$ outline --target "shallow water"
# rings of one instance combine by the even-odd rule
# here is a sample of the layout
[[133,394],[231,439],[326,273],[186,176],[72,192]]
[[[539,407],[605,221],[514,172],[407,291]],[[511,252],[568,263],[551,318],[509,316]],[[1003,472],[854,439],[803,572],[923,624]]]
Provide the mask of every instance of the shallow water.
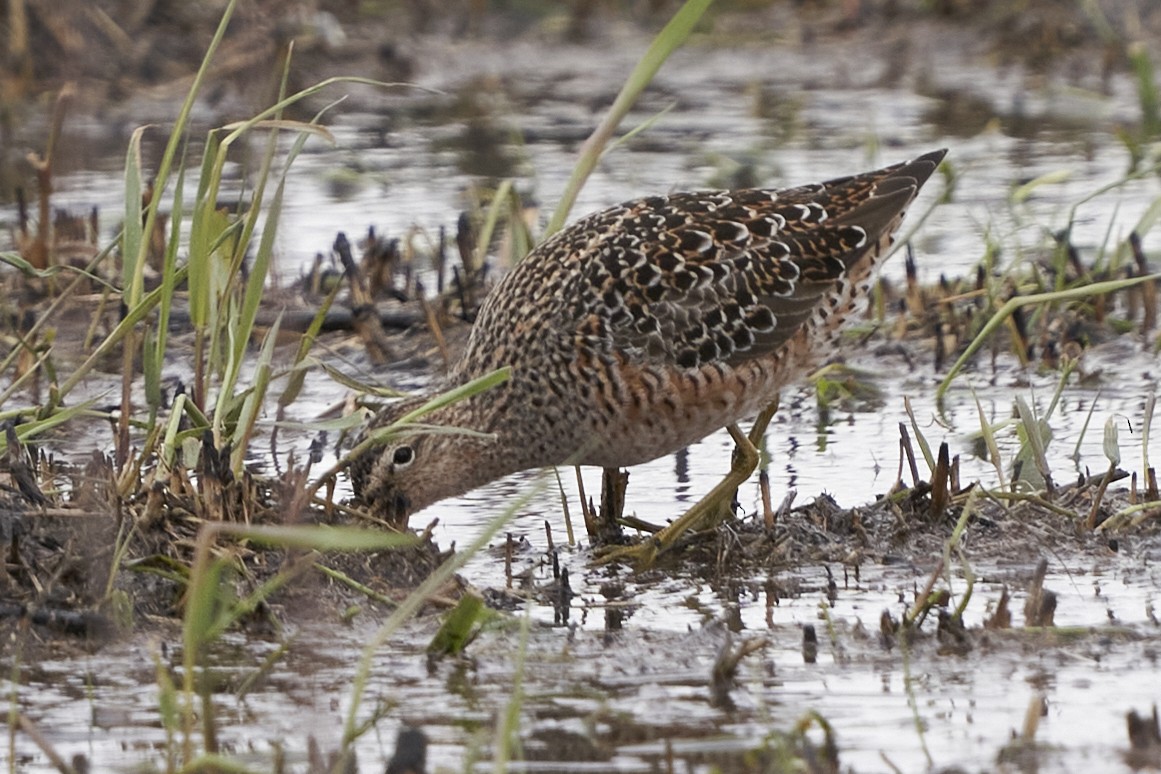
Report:
[[[576,591],[570,628],[551,628],[552,608],[532,606],[521,730],[528,771],[656,771],[670,755],[694,772],[758,746],[770,730],[784,731],[811,709],[834,725],[843,765],[861,772],[959,764],[972,771],[992,768],[1035,696],[1046,698],[1038,771],[1119,770],[1126,710],[1144,711],[1161,697],[1153,596],[1159,586],[1155,556],[1129,548],[1102,558],[1053,556],[1046,585],[1061,594],[1056,623],[1087,629],[1069,644],[1018,630],[994,635],[967,656],[939,656],[934,642],[920,642],[906,658],[877,644],[878,617],[883,608],[898,614],[926,579],[935,557],[906,557],[915,566],[863,567],[861,583],[840,589],[824,620],[828,574],[818,566],[793,573],[798,592],[771,602],[759,577],[732,595],[696,578],[638,579],[623,571],[590,568],[583,550],[562,549]],[[1065,227],[1071,206],[1124,173],[1128,157],[1111,130],[1136,118],[1135,93],[1127,76],[1114,77],[1110,95],[1099,96],[1087,80],[1045,82],[963,61],[957,46],[916,45],[912,67],[925,73],[921,90],[883,88],[879,57],[851,65],[840,43],[829,47],[689,48],[666,65],[630,124],[673,106],[650,130],[604,158],[576,206],[575,215],[649,193],[719,185],[738,162],[751,165],[760,185],[794,185],[886,164],[946,145],[960,178],[952,202],[941,206],[913,239],[921,282],[972,273],[990,233],[1002,246],[1001,265],[1040,257],[1044,233]],[[475,177],[460,118],[434,122],[431,109],[470,94],[502,134],[520,139],[505,146],[521,190],[551,211],[581,144],[646,40],[619,27],[590,46],[552,46],[534,38],[510,45],[450,44],[417,75],[420,84],[446,93],[365,94],[332,114],[335,148],[313,140],[291,174],[279,242],[282,278],[296,277],[340,230],[359,235],[371,224],[387,235],[452,228]],[[828,491],[844,506],[866,502],[895,483],[904,395],[932,448],[945,439],[961,460],[961,478],[996,485],[994,466],[971,455],[971,437],[979,428],[976,397],[992,423],[1009,416],[1017,393],[1044,411],[1058,380],[1002,357],[960,380],[940,409],[932,397],[940,376],[930,365],[861,353],[850,362],[875,370],[884,398],[872,411],[836,411],[822,422],[811,393],[789,391],[766,439],[775,504],[793,487],[800,503]],[[156,659],[172,660],[176,633],[106,647],[92,656],[25,664],[16,702],[65,756],[83,752],[100,769],[125,770],[160,759],[166,736],[157,721]],[[423,649],[435,624],[423,620],[376,654],[368,702],[392,706],[358,749],[365,771],[382,767],[401,722],[421,724],[433,740],[429,762],[459,771],[473,749],[487,759],[497,715],[511,694],[519,633],[488,632],[471,648],[472,662],[424,667]],[[364,616],[348,628],[300,621],[285,611],[294,640],[285,661],[241,699],[225,689],[217,697],[224,741],[236,755],[262,769],[278,741],[301,768],[308,732],[327,750],[338,745],[355,663],[375,624]],[[1103,427],[1110,418],[1119,427],[1123,466],[1140,469],[1143,398],[1157,389],[1155,360],[1139,341],[1127,337],[1085,360],[1084,369],[1104,372],[1091,386],[1071,384],[1051,420],[1050,460],[1058,483],[1105,469]],[[545,520],[558,547],[564,540],[559,493],[553,478],[526,473],[433,507],[413,523],[438,518],[437,542],[466,546],[516,493],[540,487],[506,530],[528,541],[520,560],[544,581]],[[627,509],[661,523],[709,490],[728,467],[730,439],[722,432],[675,456],[632,469]],[[1156,177],[1135,181],[1079,207],[1072,238],[1089,264],[1110,238],[1118,244],[1161,194]],[[55,203],[76,211],[99,205],[109,223],[120,205],[118,155],[58,178]],[[1021,590],[1037,557],[972,557],[978,581],[967,623],[978,626],[1004,583]],[[729,627],[734,640],[765,636],[769,645],[743,661],[731,710],[711,706],[707,678]],[[232,636],[215,656],[216,672],[236,681],[274,648],[271,642]],[[480,588],[504,587],[503,563],[492,550],[472,559],[463,576]],[[304,421],[342,396],[344,390],[316,377],[294,409]],[[976,131],[939,121],[941,109],[971,99],[984,111]],[[624,583],[622,629],[608,631],[603,583]],[[1013,204],[1012,184],[1062,170],[1069,176]],[[25,736],[15,735],[16,769],[52,769]],[[799,648],[805,623],[819,630],[820,661],[805,665]],[[355,169],[357,184],[340,192],[329,183],[337,166]],[[574,519],[581,530],[573,473],[560,470]],[[1010,431],[1000,434],[1006,476],[1019,443]],[[911,213],[922,213],[941,192],[936,178]],[[747,513],[759,503],[753,482],[739,496]],[[1143,235],[1147,253],[1161,249],[1157,229]],[[903,261],[895,259],[884,274],[899,283]],[[585,489],[599,492],[599,475],[589,470]],[[1023,597],[1012,603],[1018,627]],[[5,206],[0,225],[16,218]]]
[[[670,754],[701,772],[709,761],[761,747],[766,733],[787,730],[809,710],[818,711],[837,731],[843,764],[857,771],[883,771],[885,757],[905,772],[925,769],[924,743],[935,766],[958,764],[969,770],[987,769],[1021,726],[1030,701],[1045,702],[1038,735],[1040,772],[1073,771],[1082,763],[1113,772],[1124,745],[1123,711],[1155,702],[1158,682],[1157,625],[1142,589],[1161,582],[1154,568],[1141,572],[1135,560],[1112,558],[1048,575],[1045,586],[1060,593],[1057,625],[1080,627],[1072,637],[1012,631],[992,633],[965,656],[937,655],[935,643],[926,638],[905,654],[879,646],[876,620],[883,609],[901,612],[899,598],[925,579],[918,570],[867,568],[859,584],[841,585],[827,604],[827,576],[818,568],[801,573],[799,593],[778,599],[742,593],[730,636],[720,623],[707,623],[723,600],[687,581],[625,594],[637,606],[621,630],[605,631],[600,601],[587,594],[574,603],[574,628],[532,628],[523,665],[522,735],[529,771],[648,770]],[[208,662],[222,688],[215,699],[223,747],[256,766],[270,759],[273,744],[283,744],[291,765],[302,765],[306,733],[313,735],[324,751],[338,746],[359,650],[373,632],[368,620],[346,628],[291,625],[291,651],[273,672],[239,697],[237,687],[274,645],[228,636]],[[389,755],[398,722],[422,725],[431,738],[430,763],[459,771],[468,749],[487,749],[517,670],[518,631],[485,633],[473,646],[471,661],[424,668],[424,639],[433,632],[430,621],[376,652],[363,712],[384,701],[391,710],[359,745],[360,762],[373,770]],[[101,769],[125,770],[158,757],[166,736],[157,724],[155,658],[163,663],[158,638],[156,642],[112,646],[91,657],[43,662],[27,669],[21,680],[21,707],[47,731],[61,754],[85,753]],[[711,703],[708,675],[727,635],[735,645],[749,638],[766,638],[766,646],[742,662],[728,709]],[[977,569],[982,574],[974,592],[993,604],[1003,583],[1018,584],[1028,573],[1018,568]],[[811,623],[819,632],[819,661],[805,664],[801,651],[802,625]],[[18,737],[23,770],[40,770],[44,762]],[[684,626],[656,612],[660,606],[688,612]],[[576,751],[564,746],[565,733],[583,740]],[[1011,605],[1019,628],[1022,594]],[[982,601],[967,623],[981,624]],[[1086,630],[1114,620],[1117,628]]]

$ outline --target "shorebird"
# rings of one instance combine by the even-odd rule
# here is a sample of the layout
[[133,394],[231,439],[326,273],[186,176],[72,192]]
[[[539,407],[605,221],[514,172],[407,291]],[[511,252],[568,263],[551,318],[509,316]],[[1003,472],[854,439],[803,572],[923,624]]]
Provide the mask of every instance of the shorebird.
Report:
[[[738,445],[733,471],[698,504],[639,548],[616,555],[646,564],[687,529],[703,526],[754,470],[759,443],[779,391],[831,352],[841,324],[862,304],[909,205],[947,152],[941,150],[874,171],[796,188],[688,192],[632,200],[581,219],[540,244],[496,285],[481,307],[464,353],[449,371],[442,391],[508,365],[511,377],[499,386],[425,416],[424,427],[408,429],[352,461],[354,493],[391,524],[405,527],[409,514],[517,471],[567,463],[621,469],[670,454],[725,426]],[[364,433],[390,425],[431,398],[423,394],[389,405],[370,421]],[[749,438],[738,429],[739,420],[759,414]],[[431,432],[431,427],[467,429],[473,433]]]

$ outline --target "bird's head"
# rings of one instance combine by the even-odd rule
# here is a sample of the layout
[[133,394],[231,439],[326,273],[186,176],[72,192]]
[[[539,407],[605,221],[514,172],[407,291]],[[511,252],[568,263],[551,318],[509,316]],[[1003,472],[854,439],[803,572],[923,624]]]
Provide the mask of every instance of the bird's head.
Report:
[[359,437],[356,448],[363,447],[352,460],[350,472],[355,495],[367,505],[373,513],[397,528],[406,528],[409,516],[440,500],[462,494],[497,477],[482,461],[492,444],[490,437],[473,430],[471,412],[466,403],[456,404],[421,418],[416,423],[399,424],[400,420],[424,403],[427,397],[406,400],[390,405],[372,419]]

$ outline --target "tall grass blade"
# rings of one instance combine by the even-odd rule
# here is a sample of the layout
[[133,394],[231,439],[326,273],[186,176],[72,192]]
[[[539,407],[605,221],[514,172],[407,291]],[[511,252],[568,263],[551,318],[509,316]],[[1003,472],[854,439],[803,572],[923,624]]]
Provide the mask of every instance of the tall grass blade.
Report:
[[[322,486],[349,465],[353,459],[407,430],[417,430],[415,422],[427,414],[490,389],[510,378],[512,367],[506,366],[441,394],[400,418],[390,426],[378,428],[346,454],[307,488],[307,497],[313,497]],[[442,428],[445,432],[472,432],[467,430]]]
[[[256,319],[266,288],[266,283],[274,252],[275,240],[281,216],[287,175],[291,166],[304,146],[307,138],[322,128],[311,124],[287,121],[268,121],[259,123],[259,127],[295,128],[299,134],[288,153],[283,171],[271,201],[266,210],[266,220],[252,266],[247,279],[238,321],[233,334],[232,361],[236,366],[221,386],[222,394],[233,392],[238,374],[237,368],[244,359],[246,344],[252,337]],[[255,224],[269,169],[276,147],[276,133],[271,133],[267,158],[254,195],[254,199],[232,267],[232,277],[239,278],[242,258],[246,251]],[[235,446],[235,454],[245,449]],[[319,120],[324,113],[320,112],[314,119]],[[322,135],[333,140],[328,131]],[[316,315],[316,319],[321,326],[321,319]],[[238,463],[235,473],[241,470]]]
[[1010,195],[1010,201],[1015,204],[1023,204],[1038,188],[1048,185],[1053,185],[1063,183],[1071,177],[1071,170],[1063,169],[1043,174],[1013,189]]
[[937,401],[941,401],[955,378],[967,363],[999,327],[1004,324],[1016,309],[1026,306],[1064,301],[1083,300],[1089,297],[1126,289],[1145,282],[1161,280],[1161,272],[1124,279],[1104,281],[1069,289],[1011,298],[998,310],[992,316],[953,365],[937,389],[936,396]]
[[407,394],[393,388],[379,386],[352,376],[340,370],[331,363],[306,357],[303,361],[311,367],[317,367],[324,371],[330,379],[340,385],[361,393],[383,398],[404,398]]
[[266,337],[255,367],[254,383],[247,392],[232,437],[231,469],[235,476],[241,476],[244,461],[249,450],[249,442],[259,415],[265,402],[267,391],[271,378],[274,348],[277,341],[281,322],[280,314]]
[[1158,221],[1161,217],[1161,197],[1157,197],[1150,205],[1142,215],[1134,229],[1135,232],[1142,235],[1148,233]]
[[[293,158],[287,162],[273,201],[266,210],[266,224],[243,288],[241,306],[236,320],[231,320],[231,343],[229,361],[235,366],[221,386],[223,392],[233,391],[246,348],[251,337],[259,306],[266,289],[266,283],[281,212],[283,184]],[[242,229],[231,256],[226,281],[231,290],[243,280],[242,266],[263,208],[266,187],[277,149],[277,131],[272,131],[267,139],[267,147],[246,214],[242,219]],[[223,165],[228,146],[224,141],[220,153]]]
[[188,396],[183,393],[176,396],[166,425],[158,463],[162,473],[166,475],[173,470],[177,458],[178,440],[178,434],[181,429],[183,415]]
[[[1014,402],[1021,421],[1022,439],[1025,445],[1018,457],[1026,461],[1030,458],[1041,478],[1044,485],[1051,488],[1051,474],[1046,455],[1046,444],[1051,436],[1051,430],[1043,420],[1038,418],[1023,396],[1017,395]],[[1037,484],[1041,484],[1031,477],[1025,464],[1022,478]]]
[[494,193],[477,241],[474,259],[473,268],[483,267],[494,232],[499,221],[500,215],[512,194],[512,188],[513,184],[511,179],[504,179],[497,187]]
[[417,543],[417,538],[410,534],[352,527],[307,524],[297,525],[249,525],[234,523],[213,523],[213,527],[218,533],[269,546],[318,551],[378,551],[408,546]]
[[169,322],[171,318],[179,273],[177,259],[184,219],[184,197],[185,171],[183,165],[179,172],[174,188],[169,224],[170,232],[163,259],[158,316],[155,335],[151,337],[153,344],[152,355],[147,350],[143,358],[145,362],[146,398],[152,417],[161,409],[161,371],[164,366],[168,342]]
[[929,472],[934,473],[936,466],[936,460],[931,450],[930,445],[918,425],[909,397],[904,397],[904,401],[905,411],[908,415],[913,432],[926,462]]
[[528,486],[523,493],[512,502],[506,510],[494,517],[474,540],[463,551],[458,551],[450,557],[410,594],[400,604],[365,647],[352,681],[352,697],[345,724],[343,739],[345,748],[353,743],[357,735],[359,711],[376,655],[383,644],[435,594],[473,557],[486,548],[491,541],[526,504],[537,496],[545,480],[542,473],[537,486]]
[[415,410],[399,418],[398,424],[402,425],[410,423],[430,413],[467,398],[483,392],[507,381],[511,375],[511,366],[505,366],[475,379],[465,384],[443,393]]
[[122,254],[122,276],[123,300],[127,308],[138,304],[143,293],[144,266],[147,250],[143,244],[143,216],[142,203],[143,189],[141,169],[141,143],[146,127],[138,127],[131,135],[127,151],[124,175],[124,219],[121,238]]
[[1148,54],[1148,49],[1142,42],[1136,42],[1128,47],[1129,58],[1137,77],[1137,89],[1142,121],[1142,133],[1145,138],[1154,138],[1161,134],[1161,109],[1154,69]]
[[154,655],[156,676],[158,687],[158,713],[162,727],[165,733],[166,741],[164,746],[167,756],[167,770],[171,771],[175,769],[176,762],[173,758],[174,744],[174,735],[180,728],[180,712],[179,697],[169,671],[168,665],[159,652]]
[[1075,462],[1079,463],[1081,456],[1081,447],[1087,435],[1087,431],[1101,396],[1101,392],[1099,389],[1090,402],[1090,406],[1078,435],[1076,444],[1070,458]]
[[1077,200],[1070,209],[1068,214],[1067,223],[1071,224],[1076,222],[1078,209],[1082,206],[1108,193],[1123,187],[1133,181],[1154,175],[1161,170],[1161,158],[1147,167],[1135,169],[1117,180],[1094,189]]
[[219,589],[223,586],[222,577],[226,562],[219,558],[208,559],[203,567],[195,566],[191,572],[183,620],[183,645],[196,664],[201,646],[211,640],[206,634],[215,628],[220,607]]
[[1050,421],[1063,396],[1063,392],[1067,385],[1068,379],[1076,368],[1078,364],[1076,360],[1065,357],[1061,364],[1060,374],[1055,391],[1043,417],[1044,421]]
[[308,433],[324,431],[329,432],[337,432],[350,431],[366,424],[366,414],[361,412],[353,412],[347,416],[324,419],[312,419],[308,421],[276,420],[274,424],[275,426],[303,433]]
[[158,358],[164,358],[164,353],[157,345],[158,332],[151,326],[147,326],[143,329],[142,348],[142,366],[146,404],[149,409],[151,419],[155,418],[162,403],[161,374],[164,362]]
[[324,298],[306,331],[301,335],[288,377],[286,386],[278,398],[278,406],[284,409],[292,404],[300,394],[310,365],[307,358],[335,299],[342,285],[337,282]]
[[[212,39],[207,47],[194,79],[179,111],[154,179],[154,192],[150,204],[146,209],[143,234],[152,234],[156,224],[163,192],[167,188],[172,165],[189,123],[189,118],[217,49],[222,41],[238,0],[228,0]],[[147,249],[148,242],[144,239],[139,248],[138,262],[144,262],[143,251]]]
[[562,228],[580,192],[619,125],[666,60],[688,37],[713,0],[687,0],[656,37],[628,78],[605,117],[584,144],[581,154],[544,234],[545,239]]
[[997,474],[998,486],[1002,487],[1006,481],[1003,471],[1002,462],[997,442],[991,425],[986,416],[978,396],[971,390],[976,404],[982,434],[990,457]]
[[494,748],[493,769],[497,774],[507,774],[514,752],[518,754],[520,746],[520,718],[524,700],[524,676],[528,642],[531,625],[531,606],[526,606],[525,614],[522,619],[518,647],[515,657],[515,672],[512,678],[512,687],[502,715],[498,718]]
[[1149,458],[1149,444],[1151,432],[1151,427],[1156,405],[1156,392],[1151,392],[1146,399],[1142,424],[1142,475],[1148,481],[1150,467]]
[[4,263],[21,272],[25,277],[37,279],[47,279],[55,276],[63,271],[67,271],[71,267],[61,266],[51,266],[45,269],[38,269],[30,262],[15,252],[0,252],[0,263]]
[[[49,411],[47,416],[17,425],[15,431],[20,443],[26,443],[36,436],[74,419],[83,416],[97,417],[108,420],[108,415],[90,411],[91,407],[99,400],[95,397],[77,405],[53,409]],[[27,409],[17,409],[0,414],[0,420],[21,416],[27,413]],[[7,452],[7,438],[0,432],[0,455]]]

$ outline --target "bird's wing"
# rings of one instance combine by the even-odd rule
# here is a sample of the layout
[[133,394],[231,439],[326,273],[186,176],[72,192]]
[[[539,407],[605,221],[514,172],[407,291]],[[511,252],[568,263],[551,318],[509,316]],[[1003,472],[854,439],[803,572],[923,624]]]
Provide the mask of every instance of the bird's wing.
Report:
[[578,223],[590,237],[581,253],[583,271],[575,272],[577,287],[563,289],[579,337],[595,347],[608,347],[633,360],[694,368],[710,362],[735,363],[775,351],[794,335],[845,274],[870,272],[864,259],[878,255],[920,186],[935,168],[942,153],[870,173],[782,191],[760,189],[687,193],[636,200]]

